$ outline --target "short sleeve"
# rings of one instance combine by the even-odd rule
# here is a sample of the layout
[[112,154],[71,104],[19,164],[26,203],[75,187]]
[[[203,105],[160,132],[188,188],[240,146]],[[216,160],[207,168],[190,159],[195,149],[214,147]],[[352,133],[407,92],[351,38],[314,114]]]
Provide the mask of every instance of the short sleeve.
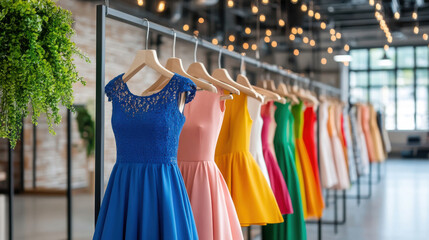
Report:
[[179,78],[180,79],[179,84],[179,95],[184,92],[186,93],[186,96],[185,103],[188,103],[192,101],[195,96],[197,87],[196,86],[194,82],[193,82],[189,79],[188,78],[177,75]]
[[115,97],[116,95],[117,97],[117,93],[121,88],[120,84],[121,86],[122,76],[124,74],[121,74],[110,81],[105,87],[105,93],[108,98],[108,101],[112,101]]

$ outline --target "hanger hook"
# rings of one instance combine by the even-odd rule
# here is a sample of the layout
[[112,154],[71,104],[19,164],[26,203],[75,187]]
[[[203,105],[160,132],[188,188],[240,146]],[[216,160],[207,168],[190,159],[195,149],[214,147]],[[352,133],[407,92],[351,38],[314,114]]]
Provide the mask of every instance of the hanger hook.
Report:
[[194,56],[194,62],[197,62],[197,55],[198,41],[198,37],[196,36],[194,36],[195,40]]
[[218,67],[221,68],[221,61],[222,51],[222,47],[219,48],[218,63]]
[[241,53],[240,69],[240,73],[243,75],[246,75],[245,66],[244,58],[245,54],[246,53]]
[[173,36],[173,47],[172,51],[173,51],[172,57],[175,58],[176,46],[176,32],[174,28],[172,28]]
[[150,27],[150,23],[148,19],[146,18],[144,18],[143,21],[145,21],[147,24],[146,38],[145,47],[147,51],[148,49],[149,35]]

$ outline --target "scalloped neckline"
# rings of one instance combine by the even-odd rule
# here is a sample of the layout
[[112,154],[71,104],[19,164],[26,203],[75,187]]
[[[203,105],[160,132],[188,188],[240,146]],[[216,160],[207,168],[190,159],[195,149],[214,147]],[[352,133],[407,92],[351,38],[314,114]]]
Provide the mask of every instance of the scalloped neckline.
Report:
[[[176,73],[169,79],[167,84],[160,90],[152,94],[143,96],[137,95],[131,92],[126,82],[123,81],[123,77],[124,73],[120,75],[120,79],[119,79],[121,83],[122,84],[124,85],[127,92],[132,96],[138,98],[150,98],[158,95],[163,92],[167,90],[168,87],[172,81],[172,80],[176,78],[178,74]],[[155,83],[148,87],[149,88],[155,84],[156,82]]]

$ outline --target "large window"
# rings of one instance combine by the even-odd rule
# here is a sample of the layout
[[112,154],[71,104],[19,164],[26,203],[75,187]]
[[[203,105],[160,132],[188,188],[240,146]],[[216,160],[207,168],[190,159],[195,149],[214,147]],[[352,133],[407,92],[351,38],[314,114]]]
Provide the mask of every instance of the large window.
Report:
[[386,128],[389,130],[429,130],[429,52],[427,46],[423,46],[411,47],[407,46],[405,47],[390,47],[386,53],[387,57],[392,61],[388,64],[379,60],[383,58],[385,52],[383,48],[361,49],[355,49],[350,52],[353,59],[350,65],[350,102],[370,102],[378,109],[382,108],[386,114]]

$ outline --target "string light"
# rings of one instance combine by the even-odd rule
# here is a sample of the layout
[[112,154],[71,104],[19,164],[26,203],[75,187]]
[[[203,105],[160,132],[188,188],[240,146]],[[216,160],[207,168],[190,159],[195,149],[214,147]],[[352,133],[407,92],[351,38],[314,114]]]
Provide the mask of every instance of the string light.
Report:
[[326,29],[326,23],[325,22],[321,22],[320,24],[320,28],[323,30]]
[[389,45],[385,44],[384,46],[384,50],[387,51],[388,51],[389,47]]
[[262,14],[259,16],[259,20],[262,22],[265,22],[266,18],[264,14]]
[[196,36],[200,35],[199,34],[199,31],[197,30],[196,30],[192,33]]
[[381,9],[381,4],[380,3],[376,3],[375,7],[376,5],[376,10],[380,11]]
[[333,53],[333,48],[332,47],[328,47],[327,50],[328,53],[331,54]]
[[418,34],[419,32],[419,28],[416,24],[416,26],[414,26],[413,32],[415,33],[413,34]]
[[331,41],[335,42],[336,40],[336,39],[335,35],[331,35]]
[[217,38],[213,38],[212,40],[212,44],[217,45],[218,43],[218,39]]
[[330,34],[333,35],[334,35],[336,31],[334,30],[336,29],[330,29]]
[[321,60],[321,64],[324,65],[327,63],[327,59],[326,58],[322,58]]
[[265,35],[264,40],[267,44],[268,43],[270,42],[270,37],[266,36]]
[[412,14],[412,18],[415,20],[417,20],[418,16],[417,12],[415,10]]
[[347,44],[344,45],[344,49],[347,53],[350,49],[350,46]]
[[233,45],[229,45],[228,48],[229,51],[234,51],[234,46]]
[[188,24],[184,24],[183,26],[183,30],[186,31],[190,30],[189,29],[189,25]]
[[297,34],[298,30],[297,32],[297,28],[293,27],[291,29],[291,33],[293,34]]
[[315,45],[315,40],[311,39],[313,40],[310,40],[309,44],[310,42],[310,46],[314,47]]
[[308,9],[306,4],[302,4],[301,7],[301,11],[306,12],[307,10]]
[[266,33],[267,36],[271,36],[272,34],[271,30],[269,29],[267,29],[265,33]]
[[234,42],[235,41],[235,37],[232,33],[231,36],[230,34],[228,38],[230,42]]
[[296,56],[298,56],[300,52],[299,51],[298,49],[294,49],[293,54]]
[[245,33],[249,35],[250,33],[251,35],[251,31],[252,32],[250,27],[246,27],[245,29]]
[[229,8],[235,7],[234,6],[234,1],[232,0],[228,0],[227,4]]
[[303,30],[300,26],[297,30],[298,34],[303,34]]
[[309,41],[309,38],[308,37],[305,37],[304,36],[303,41],[306,45]]
[[395,12],[394,14],[394,18],[397,20],[401,19],[400,18],[400,13],[399,12]]
[[285,26],[285,21],[283,19],[279,19],[278,22],[279,26],[281,27]]
[[295,35],[294,34],[290,34],[289,37],[290,40],[293,41],[295,40]]
[[199,23],[201,24],[205,23],[203,22],[205,21],[203,17],[200,17],[198,20]]
[[157,12],[163,12],[165,10],[166,6],[166,5],[165,1],[159,1],[157,8]]
[[321,17],[320,13],[316,12],[314,16],[316,20],[319,20]]
[[336,34],[336,38],[339,39],[341,39],[342,36],[340,32],[337,32]]
[[142,0],[137,0],[137,4],[140,6],[143,6],[144,5],[144,1]]
[[269,0],[262,0],[262,4],[266,4],[265,5],[269,3]]
[[309,17],[313,17],[314,15],[314,11],[310,9],[309,11],[308,9],[308,15]]
[[249,48],[249,44],[246,42],[244,43],[243,44],[243,49],[247,50]]
[[257,14],[259,10],[257,6],[255,5],[253,5],[252,8],[252,12],[253,14]]
[[425,41],[428,40],[428,34],[424,33],[422,36],[422,37]]
[[369,4],[370,6],[374,6],[375,3],[374,0],[369,0]]
[[278,44],[277,43],[276,41],[272,41],[271,44],[272,47],[275,48],[276,48]]
[[255,50],[253,51],[257,50],[257,45],[256,44],[252,44],[251,48],[253,49],[251,50]]
[[297,0],[291,0],[292,3],[295,4],[299,1]]

